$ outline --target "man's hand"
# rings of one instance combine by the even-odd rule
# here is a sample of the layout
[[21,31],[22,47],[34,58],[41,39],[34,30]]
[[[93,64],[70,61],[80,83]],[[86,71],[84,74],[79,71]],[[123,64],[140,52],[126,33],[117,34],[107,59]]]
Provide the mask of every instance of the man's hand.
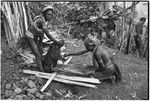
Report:
[[60,47],[61,47],[65,44],[64,40],[59,40],[61,41],[57,41],[56,44]]
[[65,56],[61,55],[59,60],[62,60],[63,62],[68,61],[63,57]]

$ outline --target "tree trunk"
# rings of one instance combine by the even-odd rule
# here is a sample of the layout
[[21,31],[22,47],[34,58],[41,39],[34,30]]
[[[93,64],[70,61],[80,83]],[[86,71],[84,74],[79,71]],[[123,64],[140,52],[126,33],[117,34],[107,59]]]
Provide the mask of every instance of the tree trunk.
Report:
[[[120,47],[120,51],[124,50],[123,49],[124,44],[125,40],[125,38],[124,38],[126,33],[125,30],[125,25],[126,17],[124,16],[122,16],[122,35]],[[124,1],[124,5],[123,10],[127,9],[126,8],[125,3]]]
[[27,18],[25,10],[25,2],[2,2],[2,6],[1,4],[2,11],[5,17],[5,22],[3,22],[4,24],[5,33],[6,35],[9,47],[13,49],[16,48],[16,44],[19,39],[24,36],[25,33],[28,27]]
[[130,22],[129,27],[127,40],[127,45],[125,50],[125,54],[128,54],[129,52],[130,41],[131,33],[131,28],[132,26]]
[[145,39],[144,41],[146,42],[142,45],[144,46],[143,49],[143,57],[146,57],[148,60],[148,51],[149,53],[148,49],[149,47],[148,40],[149,42],[148,37],[148,33],[149,35],[148,30],[148,24],[146,30],[145,34],[146,32]]
[[[129,27],[127,40],[127,44],[125,52],[125,54],[129,54],[130,49],[130,45],[131,33],[133,33],[133,19],[135,16],[134,17],[135,13],[135,10],[136,6],[135,5],[132,9],[131,7],[131,17],[133,18],[130,18],[131,23],[130,21],[129,23]],[[133,3],[132,6],[134,3],[133,1]]]

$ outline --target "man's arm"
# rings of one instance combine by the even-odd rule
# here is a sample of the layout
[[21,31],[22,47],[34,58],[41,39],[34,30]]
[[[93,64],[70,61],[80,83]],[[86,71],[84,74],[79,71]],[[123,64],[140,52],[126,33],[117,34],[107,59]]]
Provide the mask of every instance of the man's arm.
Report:
[[55,42],[56,44],[61,45],[63,44],[63,42],[57,41],[54,37],[50,35],[47,27],[44,21],[42,20],[44,19],[39,18],[35,23],[35,25],[40,27],[49,39]]
[[64,43],[61,43],[54,38],[54,37],[50,35],[48,30],[46,26],[43,26],[43,30],[47,37],[51,40],[60,45]]
[[69,53],[64,55],[65,57],[68,56],[76,56],[84,54],[90,51],[86,50],[82,50],[84,51],[80,51],[76,53]]

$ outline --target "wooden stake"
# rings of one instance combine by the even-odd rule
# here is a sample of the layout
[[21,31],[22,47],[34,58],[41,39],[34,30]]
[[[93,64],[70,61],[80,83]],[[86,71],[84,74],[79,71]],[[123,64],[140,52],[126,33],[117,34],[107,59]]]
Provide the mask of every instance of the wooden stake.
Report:
[[46,83],[42,88],[40,91],[43,92],[51,82],[55,77],[57,73],[55,73],[57,72],[53,73],[51,77],[50,77]]

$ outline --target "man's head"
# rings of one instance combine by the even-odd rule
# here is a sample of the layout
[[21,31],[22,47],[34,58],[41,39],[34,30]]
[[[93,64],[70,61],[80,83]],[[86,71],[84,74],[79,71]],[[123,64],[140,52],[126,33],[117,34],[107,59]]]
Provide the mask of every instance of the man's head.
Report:
[[42,14],[46,21],[52,20],[51,19],[53,15],[54,9],[52,6],[47,6],[42,9]]
[[140,20],[141,23],[144,24],[146,20],[146,18],[145,17],[141,17]]
[[96,46],[95,41],[93,36],[89,34],[84,41],[84,44],[87,50],[92,51],[93,51],[93,50],[95,47]]
[[117,5],[113,5],[113,7],[112,5],[113,9],[117,9]]

